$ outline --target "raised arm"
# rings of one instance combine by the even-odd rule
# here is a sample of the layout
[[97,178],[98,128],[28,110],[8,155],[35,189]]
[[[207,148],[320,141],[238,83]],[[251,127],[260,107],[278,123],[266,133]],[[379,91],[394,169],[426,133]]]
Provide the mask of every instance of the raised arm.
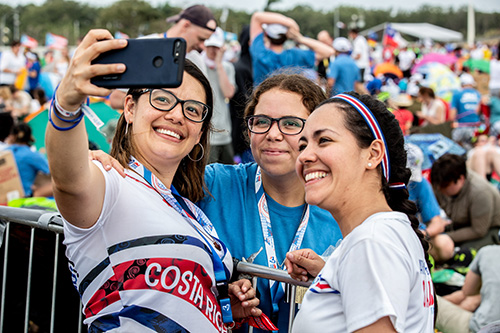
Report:
[[[77,227],[88,228],[95,224],[101,211],[103,202],[105,189],[104,178],[98,167],[88,160],[88,138],[83,120],[70,130],[60,130],[74,124],[62,121],[57,116],[68,121],[79,117],[81,111],[72,116],[55,110],[56,105],[49,111],[53,124],[48,124],[46,134],[46,145],[55,196],[59,210],[66,220]],[[125,68],[124,64],[101,65],[91,65],[91,61],[101,53],[113,49],[122,48],[127,44],[126,40],[114,40],[111,34],[106,30],[92,30],[85,37],[76,51],[66,74],[62,80],[56,93],[56,98],[59,108],[71,112],[77,111],[88,96],[105,96],[109,94],[110,90],[91,85],[90,80],[92,76],[123,72]]]
[[288,38],[293,39],[295,42],[306,46],[315,52],[316,61],[319,61],[323,59],[331,57],[334,53],[333,47],[326,45],[326,44],[315,39],[303,36],[298,29],[294,27],[290,27],[288,31]]
[[278,13],[268,12],[257,12],[252,15],[250,25],[250,40],[251,42],[263,31],[262,26],[264,24],[280,24],[289,28],[293,27],[300,31],[298,24],[292,19],[283,15]]

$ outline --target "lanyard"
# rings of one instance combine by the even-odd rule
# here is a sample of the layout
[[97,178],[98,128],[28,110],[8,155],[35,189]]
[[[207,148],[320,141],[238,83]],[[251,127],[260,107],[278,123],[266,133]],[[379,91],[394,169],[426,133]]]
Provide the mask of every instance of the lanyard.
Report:
[[233,323],[230,301],[228,293],[228,288],[229,274],[221,259],[212,244],[223,251],[223,257],[227,254],[227,249],[225,245],[215,237],[211,235],[214,229],[213,225],[202,211],[189,200],[182,197],[173,186],[169,189],[148,169],[132,156],[129,166],[137,173],[158,193],[159,193],[166,203],[173,208],[198,232],[210,249],[210,255],[213,265],[215,275],[217,294],[217,298],[221,308],[223,323]]
[[[262,184],[261,170],[258,166],[255,179],[255,190],[263,235],[268,263],[268,267],[275,268],[282,268],[278,263],[274,241],[271,221],[265,194]],[[301,220],[300,224],[291,245],[290,246],[289,251],[300,249],[307,228],[309,217],[309,206],[306,204]],[[278,304],[280,300],[284,295],[284,289],[281,283],[270,280],[270,287],[273,309],[273,313],[277,313],[279,310]]]

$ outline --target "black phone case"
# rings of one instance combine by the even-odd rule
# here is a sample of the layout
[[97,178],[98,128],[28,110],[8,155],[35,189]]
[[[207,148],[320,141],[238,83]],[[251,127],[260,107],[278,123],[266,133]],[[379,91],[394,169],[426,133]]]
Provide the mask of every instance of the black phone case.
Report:
[[119,74],[115,74],[93,77],[90,82],[96,85],[108,88],[172,88],[180,86],[182,82],[186,49],[186,43],[184,39],[180,38],[143,38],[141,39],[129,39],[126,47],[122,49],[109,51],[102,54],[92,61],[92,64],[100,64],[123,63],[126,65],[126,72]]

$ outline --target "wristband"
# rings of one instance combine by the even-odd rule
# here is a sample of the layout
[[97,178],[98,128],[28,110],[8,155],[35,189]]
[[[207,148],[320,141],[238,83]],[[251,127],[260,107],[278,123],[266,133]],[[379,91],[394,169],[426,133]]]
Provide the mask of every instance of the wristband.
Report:
[[[53,103],[55,108],[53,109],[58,113],[64,117],[68,118],[73,117],[77,115],[81,112],[81,105],[77,110],[73,111],[68,111],[62,108],[59,103],[57,99],[56,94],[54,94],[54,98]],[[62,120],[59,116],[58,118]]]
[[[64,119],[61,117],[57,115],[57,112],[54,107],[54,100],[56,99],[53,99],[48,113],[48,117],[49,121],[54,128],[59,131],[66,131],[71,129],[75,127],[80,123],[83,118],[84,114],[85,113],[81,112],[81,107],[79,110],[80,114],[77,118],[69,120],[68,119]],[[54,113],[58,119],[64,122],[71,123],[73,124],[67,127],[61,127],[55,124],[53,120],[52,119],[52,113]]]

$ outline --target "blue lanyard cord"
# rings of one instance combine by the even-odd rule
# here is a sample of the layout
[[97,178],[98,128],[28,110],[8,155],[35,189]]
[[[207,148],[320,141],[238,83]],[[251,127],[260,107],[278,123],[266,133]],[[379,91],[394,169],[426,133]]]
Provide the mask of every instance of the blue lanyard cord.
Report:
[[[132,158],[132,161],[129,163],[138,174],[142,176],[145,181],[163,198],[166,203],[170,205],[180,213],[198,233],[203,239],[210,249],[210,255],[212,262],[215,276],[217,293],[217,298],[221,307],[222,319],[224,323],[232,323],[233,321],[228,289],[228,282],[230,278],[230,274],[217,252],[214,248],[211,241],[204,234],[192,221],[191,217],[197,220],[199,224],[206,224],[209,221],[202,221],[201,212],[196,216],[188,206],[185,200],[178,192],[172,184],[171,189],[171,197],[158,190],[153,184],[153,175],[149,169],[142,165],[143,170],[138,169],[132,165],[140,162]],[[227,253],[227,249],[224,243],[220,241],[215,237],[209,234],[203,225],[202,226],[207,235],[214,240],[214,245],[220,245],[224,257]],[[157,184],[162,190],[166,187],[161,182]]]

